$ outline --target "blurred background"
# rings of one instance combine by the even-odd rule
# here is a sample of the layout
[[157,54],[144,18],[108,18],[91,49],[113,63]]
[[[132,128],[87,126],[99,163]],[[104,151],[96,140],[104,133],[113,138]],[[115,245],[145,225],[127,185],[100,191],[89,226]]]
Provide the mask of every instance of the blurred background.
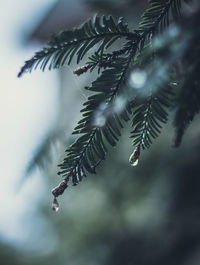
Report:
[[142,12],[147,5],[147,1],[135,0],[28,0],[8,0],[1,3],[0,14],[1,26],[0,57],[1,81],[0,94],[0,155],[1,183],[0,202],[2,206],[0,214],[0,265],[31,264],[112,265],[161,265],[198,265],[200,261],[200,189],[199,139],[200,129],[198,116],[188,130],[179,149],[172,149],[173,129],[170,122],[150,150],[143,152],[137,168],[130,167],[128,160],[133,150],[129,136],[130,128],[128,124],[118,145],[115,149],[110,148],[107,160],[100,165],[97,176],[90,176],[76,187],[70,187],[60,199],[60,210],[56,213],[51,210],[51,189],[61,181],[56,174],[58,163],[62,160],[66,146],[73,141],[71,132],[79,118],[81,105],[87,96],[83,88],[95,77],[88,75],[77,77],[73,75],[74,65],[51,72],[42,73],[38,70],[17,80],[17,74],[24,61],[28,59],[55,33],[62,29],[69,29],[80,24],[95,13],[125,17],[132,28],[136,27]]

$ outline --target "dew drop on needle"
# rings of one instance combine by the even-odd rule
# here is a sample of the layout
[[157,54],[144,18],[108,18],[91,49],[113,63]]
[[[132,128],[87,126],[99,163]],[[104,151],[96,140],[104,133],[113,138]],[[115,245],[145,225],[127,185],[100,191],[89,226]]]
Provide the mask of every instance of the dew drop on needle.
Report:
[[52,210],[56,212],[59,210],[59,204],[56,198],[54,198],[52,204]]

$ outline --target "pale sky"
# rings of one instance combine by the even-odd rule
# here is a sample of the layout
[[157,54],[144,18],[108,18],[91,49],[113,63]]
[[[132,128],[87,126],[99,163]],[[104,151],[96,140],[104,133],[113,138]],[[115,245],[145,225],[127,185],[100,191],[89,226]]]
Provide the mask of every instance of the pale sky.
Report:
[[[21,36],[33,27],[42,16],[45,11],[56,1],[54,0],[7,0],[1,1],[0,16],[0,82],[0,155],[1,183],[0,202],[2,206],[0,216],[0,239],[11,243],[24,245],[29,239],[31,234],[36,232],[36,241],[40,241],[40,232],[43,222],[39,222],[39,216],[33,215],[37,210],[37,204],[41,199],[44,188],[44,184],[40,172],[36,170],[30,178],[25,183],[18,192],[16,187],[24,173],[25,168],[37,145],[52,126],[56,116],[55,109],[51,107],[56,104],[55,100],[57,91],[57,81],[53,72],[42,73],[37,71],[32,74],[28,74],[19,80],[16,75],[23,62],[33,55],[33,53],[39,47],[23,47],[20,43]],[[37,218],[36,222],[29,222],[30,218]],[[38,191],[35,192],[36,186]]]

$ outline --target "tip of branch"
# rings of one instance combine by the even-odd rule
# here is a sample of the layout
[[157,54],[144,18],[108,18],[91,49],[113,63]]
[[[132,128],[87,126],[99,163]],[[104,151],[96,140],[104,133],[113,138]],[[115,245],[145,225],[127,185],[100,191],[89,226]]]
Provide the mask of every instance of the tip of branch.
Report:
[[21,69],[19,73],[17,75],[18,78],[21,78],[24,73],[26,72],[26,69],[25,64]]
[[68,187],[67,182],[66,180],[63,180],[59,185],[52,190],[52,195],[53,193],[54,197],[58,197],[60,194],[61,196],[67,187]]
[[19,73],[17,75],[18,79],[19,78],[22,76],[23,72],[22,68]]

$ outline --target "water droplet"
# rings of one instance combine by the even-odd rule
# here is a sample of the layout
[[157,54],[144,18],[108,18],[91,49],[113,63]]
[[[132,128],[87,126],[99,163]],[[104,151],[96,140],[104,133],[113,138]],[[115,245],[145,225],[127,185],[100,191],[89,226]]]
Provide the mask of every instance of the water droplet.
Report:
[[131,163],[131,166],[137,166],[139,161],[139,159],[137,159],[137,161],[136,159],[134,163]]
[[53,200],[52,205],[52,210],[56,212],[59,210],[59,204],[56,198],[56,196]]
[[129,161],[132,167],[133,166],[137,166],[138,164],[138,162],[140,154],[140,145],[138,145],[131,155],[129,159]]
[[135,72],[134,70],[130,76],[130,78],[129,83],[131,87],[138,89],[142,88],[144,86],[147,79],[147,75],[145,71],[143,71],[135,70]]
[[130,159],[129,157],[129,161],[131,165],[132,166],[137,166],[138,162],[138,158],[135,158],[137,157],[133,154],[135,153],[131,154]]

